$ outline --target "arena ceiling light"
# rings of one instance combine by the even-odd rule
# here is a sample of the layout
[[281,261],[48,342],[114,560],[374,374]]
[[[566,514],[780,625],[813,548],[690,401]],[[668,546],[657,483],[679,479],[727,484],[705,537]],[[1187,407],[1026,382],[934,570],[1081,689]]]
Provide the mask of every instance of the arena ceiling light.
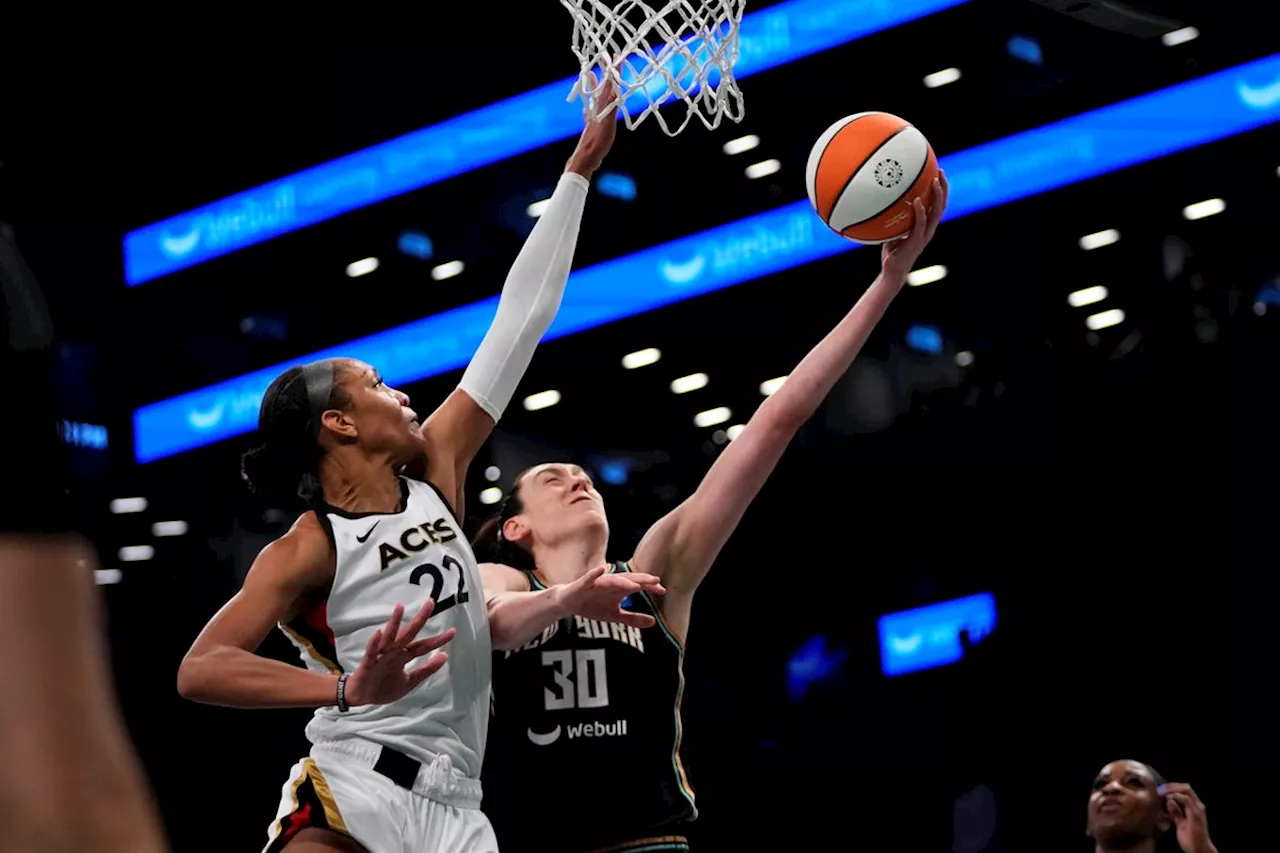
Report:
[[1187,26],[1162,34],[1161,40],[1164,45],[1171,47],[1179,45],[1195,40],[1199,36],[1199,32],[1197,28],[1193,26]]
[[491,465],[485,469],[484,474],[485,479],[490,482],[495,482],[501,477],[501,470],[497,466]]
[[770,396],[778,390],[785,382],[788,376],[781,376],[762,382],[759,387],[760,393],[766,397]]
[[670,388],[673,393],[678,394],[682,394],[697,390],[704,388],[708,384],[709,378],[706,373],[696,373],[677,378],[670,383]]
[[430,273],[432,279],[438,281],[454,277],[462,273],[465,269],[465,265],[463,261],[459,260],[453,260],[433,267]]
[[[122,241],[126,284],[135,286],[326,220],[581,134],[581,108],[565,101],[576,76],[562,79],[507,99],[129,232]],[[898,0],[874,3],[845,0],[787,0],[743,16],[739,26],[740,54],[733,74],[740,79],[969,2],[965,0]],[[565,29],[564,44],[570,43],[570,30]]]
[[503,493],[501,489],[497,487],[489,487],[482,490],[478,496],[481,503],[485,505],[492,505],[500,502],[503,497]]
[[155,551],[154,547],[150,545],[134,545],[120,548],[118,552],[118,557],[120,561],[124,562],[145,561],[153,558]]
[[1125,314],[1123,310],[1117,308],[1094,314],[1086,318],[1086,325],[1091,331],[1096,331],[1115,326],[1124,322],[1125,318]]
[[544,409],[558,404],[561,400],[561,395],[559,391],[555,390],[546,390],[548,391],[539,392],[529,396],[524,399],[523,404],[524,408],[529,411],[535,411]]
[[1073,292],[1068,295],[1068,302],[1071,307],[1081,307],[1099,302],[1105,300],[1108,295],[1108,289],[1104,286],[1099,285],[1089,287]]
[[122,580],[123,574],[120,569],[110,568],[106,569],[98,569],[94,570],[94,583],[97,585],[110,585],[119,583]]
[[747,166],[744,171],[747,179],[756,179],[777,173],[781,167],[781,162],[777,159],[770,159]]
[[[1279,122],[1280,102],[1269,87],[1280,77],[1280,58],[1278,54],[939,158],[953,189],[947,219],[955,219]],[[859,248],[820,224],[807,197],[783,206],[573,272],[556,319],[542,340],[546,342]],[[133,414],[134,457],[143,464],[255,430],[258,408],[267,385],[285,368],[320,358],[347,356],[376,365],[389,384],[402,385],[465,367],[498,308],[495,296],[315,352],[138,408]]]
[[1079,245],[1082,250],[1092,250],[1116,243],[1120,238],[1120,233],[1115,229],[1108,229],[1083,236],[1079,239]]
[[629,353],[623,356],[622,363],[623,368],[629,370],[651,365],[657,362],[661,357],[661,352],[656,348],[651,347]]
[[375,257],[369,257],[347,264],[346,271],[347,276],[354,278],[369,274],[377,270],[379,266],[379,259]]
[[727,422],[732,416],[731,410],[727,407],[719,407],[697,413],[694,418],[694,422],[697,427],[702,428],[718,425]]
[[934,283],[943,279],[947,276],[948,272],[947,268],[942,265],[934,265],[911,271],[907,277],[907,284],[910,286],[921,286],[927,284]]
[[152,526],[152,535],[156,537],[172,537],[185,535],[188,531],[189,527],[186,521],[179,520],[155,522]]
[[961,79],[962,73],[958,68],[952,67],[928,74],[923,80],[923,82],[926,88],[936,88],[953,83]]
[[148,500],[144,497],[132,497],[128,498],[118,498],[111,501],[109,506],[110,510],[113,514],[120,514],[139,513],[145,511],[148,506]]
[[954,357],[954,361],[957,366],[963,368],[971,366],[974,362],[975,358],[973,353],[969,351],[958,351]]
[[550,203],[550,198],[546,198],[535,202],[531,204],[526,208],[526,212],[529,217],[536,219],[541,217]]
[[760,144],[760,137],[754,134],[750,134],[726,142],[723,146],[723,152],[730,156],[746,152],[755,148]]
[[737,424],[729,427],[726,431],[727,438],[731,441],[736,439],[742,432],[745,428],[745,424]]
[[1219,214],[1225,211],[1226,207],[1225,200],[1218,198],[1214,198],[1188,205],[1183,210],[1183,216],[1188,220],[1196,220]]

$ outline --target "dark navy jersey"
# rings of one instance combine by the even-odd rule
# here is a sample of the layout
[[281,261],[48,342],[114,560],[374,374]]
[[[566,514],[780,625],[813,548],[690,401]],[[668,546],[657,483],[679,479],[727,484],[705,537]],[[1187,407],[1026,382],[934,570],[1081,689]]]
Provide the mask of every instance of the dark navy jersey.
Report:
[[[484,771],[484,811],[492,819],[502,850],[555,850],[568,853],[641,837],[650,830],[696,818],[695,799],[679,754],[681,735],[680,703],[683,690],[682,646],[664,627],[658,610],[650,596],[640,592],[623,602],[623,609],[656,617],[657,626],[645,630],[576,616],[558,621],[519,649],[494,652],[492,675],[492,712]],[[546,588],[534,575],[526,573],[533,590]],[[629,572],[627,563],[615,563],[611,572]]]

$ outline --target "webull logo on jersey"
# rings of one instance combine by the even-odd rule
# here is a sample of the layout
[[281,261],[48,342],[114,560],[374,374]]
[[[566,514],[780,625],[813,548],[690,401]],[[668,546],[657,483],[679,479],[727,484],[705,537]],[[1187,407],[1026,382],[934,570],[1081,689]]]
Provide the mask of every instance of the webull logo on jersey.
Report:
[[558,741],[563,734],[570,740],[581,738],[616,737],[624,737],[628,735],[628,721],[624,719],[608,723],[597,721],[580,723],[569,725],[556,725],[552,731],[544,734],[536,732],[531,728],[526,732],[529,740],[536,745],[546,746]]

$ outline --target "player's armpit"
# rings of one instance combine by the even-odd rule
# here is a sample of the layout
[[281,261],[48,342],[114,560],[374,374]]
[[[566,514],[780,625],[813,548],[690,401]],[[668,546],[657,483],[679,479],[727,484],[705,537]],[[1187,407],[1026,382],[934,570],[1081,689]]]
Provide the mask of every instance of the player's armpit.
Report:
[[421,428],[426,448],[425,457],[405,471],[408,475],[431,482],[445,495],[455,516],[461,522],[465,504],[463,489],[467,470],[480,448],[492,433],[495,421],[482,405],[465,390],[458,388],[428,417]]

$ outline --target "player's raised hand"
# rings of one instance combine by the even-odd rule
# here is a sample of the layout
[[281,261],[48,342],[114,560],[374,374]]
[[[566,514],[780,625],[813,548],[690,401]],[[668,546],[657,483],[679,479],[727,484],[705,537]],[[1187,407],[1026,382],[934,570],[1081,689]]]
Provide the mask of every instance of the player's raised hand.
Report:
[[914,220],[912,229],[906,236],[884,244],[882,248],[882,270],[904,280],[923,250],[933,238],[947,205],[949,197],[949,186],[945,173],[940,170],[932,185],[932,204],[927,211],[919,198],[913,200]]
[[652,627],[656,621],[650,615],[623,610],[621,604],[628,596],[642,592],[653,594],[664,594],[665,590],[658,577],[645,573],[633,572],[606,574],[605,567],[597,567],[571,583],[559,587],[561,604],[569,613],[607,622],[616,622],[642,629]]
[[[577,146],[565,169],[577,173],[589,179],[600,166],[613,144],[617,131],[618,94],[616,84],[611,80],[607,80],[594,101],[598,105],[612,105],[602,117],[597,119],[584,108],[584,119],[585,127]],[[588,72],[593,91],[597,85],[595,72]]]
[[411,662],[445,645],[457,634],[454,628],[420,640],[416,639],[434,610],[435,600],[428,599],[409,623],[401,628],[404,606],[397,605],[385,626],[374,632],[366,648],[365,656],[347,682],[345,694],[348,706],[391,703],[403,697],[442,667],[447,660],[447,653],[441,652],[432,655],[422,664],[411,670],[406,668]]
[[1158,791],[1164,796],[1166,812],[1175,825],[1177,841],[1184,853],[1217,853],[1208,833],[1205,805],[1189,784],[1171,782],[1161,786]]

